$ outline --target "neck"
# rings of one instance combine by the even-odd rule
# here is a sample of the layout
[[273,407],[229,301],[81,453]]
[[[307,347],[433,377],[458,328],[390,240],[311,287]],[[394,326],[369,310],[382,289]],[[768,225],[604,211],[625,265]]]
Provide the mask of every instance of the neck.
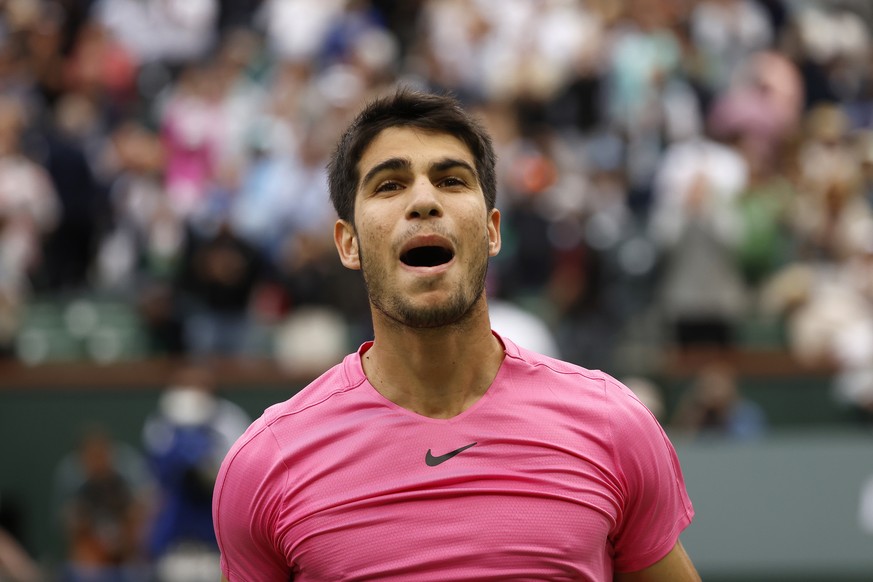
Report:
[[486,303],[483,297],[463,322],[439,328],[418,329],[400,325],[375,312],[373,316],[375,336],[374,345],[361,357],[364,371],[373,387],[391,401],[418,414],[434,418],[452,418],[476,403],[487,390],[497,373],[504,357],[503,346],[491,332]]

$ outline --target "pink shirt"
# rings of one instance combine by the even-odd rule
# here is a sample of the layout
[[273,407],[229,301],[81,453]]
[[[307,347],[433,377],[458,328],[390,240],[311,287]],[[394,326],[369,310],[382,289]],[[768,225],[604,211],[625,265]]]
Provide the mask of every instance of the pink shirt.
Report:
[[431,419],[401,408],[381,396],[366,379],[359,359],[370,345],[366,344],[289,400],[268,408],[231,449],[220,469],[213,502],[214,524],[222,555],[221,568],[231,582],[283,581],[390,580],[567,580],[610,581],[614,571],[631,571],[647,567],[666,555],[694,516],[674,449],[656,420],[628,389],[609,376],[526,351],[504,338],[506,357],[490,389],[475,405],[452,419]]

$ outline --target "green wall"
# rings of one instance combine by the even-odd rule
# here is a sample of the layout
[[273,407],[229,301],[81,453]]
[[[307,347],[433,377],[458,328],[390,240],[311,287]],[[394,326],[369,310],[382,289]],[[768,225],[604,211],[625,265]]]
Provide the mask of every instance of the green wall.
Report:
[[[751,443],[687,442],[677,439],[676,444],[698,517],[682,538],[708,582],[770,582],[778,580],[853,582],[873,579],[873,537],[860,533],[855,520],[860,483],[873,472],[873,432],[860,430],[846,432],[845,417],[829,398],[828,383],[817,377],[743,379],[742,391],[765,407],[774,429],[765,440]],[[138,448],[144,418],[155,408],[160,387],[139,386],[125,389],[21,388],[0,387],[0,490],[20,502],[26,513],[25,542],[45,563],[54,563],[60,556],[61,544],[51,505],[53,472],[61,458],[71,450],[80,427],[97,421],[117,438]],[[303,385],[271,386],[224,386],[220,393],[241,405],[255,418],[269,405],[292,396]],[[683,380],[665,384],[668,400],[674,401],[688,385]]]
[[[103,388],[91,390],[65,388],[61,389],[33,388],[22,390],[0,388],[0,490],[5,496],[3,503],[16,502],[25,515],[23,538],[29,549],[41,558],[54,563],[61,554],[61,538],[52,503],[54,472],[61,459],[74,448],[80,430],[87,425],[96,423],[106,428],[112,436],[141,450],[141,432],[145,418],[156,406],[160,388],[136,388],[120,390]],[[289,398],[300,386],[237,388],[220,392],[245,408],[255,419],[269,404]]]

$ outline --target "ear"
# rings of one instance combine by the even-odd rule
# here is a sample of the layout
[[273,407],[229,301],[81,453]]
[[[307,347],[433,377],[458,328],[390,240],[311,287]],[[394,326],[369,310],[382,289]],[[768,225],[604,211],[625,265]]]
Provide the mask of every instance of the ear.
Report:
[[358,270],[361,268],[358,245],[358,240],[353,225],[345,220],[336,220],[334,231],[334,240],[342,264],[347,268],[354,270]]
[[493,257],[497,255],[501,248],[500,217],[500,211],[495,208],[490,211],[489,214],[487,227],[489,242],[489,256]]

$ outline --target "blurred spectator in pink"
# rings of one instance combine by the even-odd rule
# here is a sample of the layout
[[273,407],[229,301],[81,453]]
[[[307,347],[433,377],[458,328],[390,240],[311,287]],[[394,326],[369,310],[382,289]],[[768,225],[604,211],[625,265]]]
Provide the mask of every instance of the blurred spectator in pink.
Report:
[[214,143],[213,155],[215,164],[219,166],[228,164],[242,168],[248,160],[249,152],[248,145],[253,128],[266,110],[269,95],[260,77],[263,73],[264,62],[262,40],[251,30],[238,29],[226,32],[216,47],[214,55],[205,66],[204,73],[212,87],[215,110],[213,135]]
[[[803,113],[804,98],[802,80],[796,65],[778,52],[758,52],[737,63],[730,83],[716,99],[710,113],[711,132],[719,138],[741,144],[756,156],[772,158],[778,154],[781,147],[795,135]],[[762,163],[771,163],[765,159]]]
[[220,103],[220,89],[216,79],[210,78],[208,66],[198,64],[188,66],[182,71],[172,94],[165,103],[161,117],[161,134],[166,154],[165,185],[169,199],[174,210],[181,217],[191,216],[199,209],[217,169],[224,119]]
[[741,236],[737,251],[746,282],[754,287],[793,257],[794,242],[790,215],[796,204],[796,193],[793,155],[802,113],[803,99],[801,79],[796,66],[783,56],[774,52],[759,52],[751,55],[737,67],[731,84],[712,106],[710,118],[711,132],[720,139],[733,145],[742,156],[748,169],[748,184],[737,199],[741,222]]

